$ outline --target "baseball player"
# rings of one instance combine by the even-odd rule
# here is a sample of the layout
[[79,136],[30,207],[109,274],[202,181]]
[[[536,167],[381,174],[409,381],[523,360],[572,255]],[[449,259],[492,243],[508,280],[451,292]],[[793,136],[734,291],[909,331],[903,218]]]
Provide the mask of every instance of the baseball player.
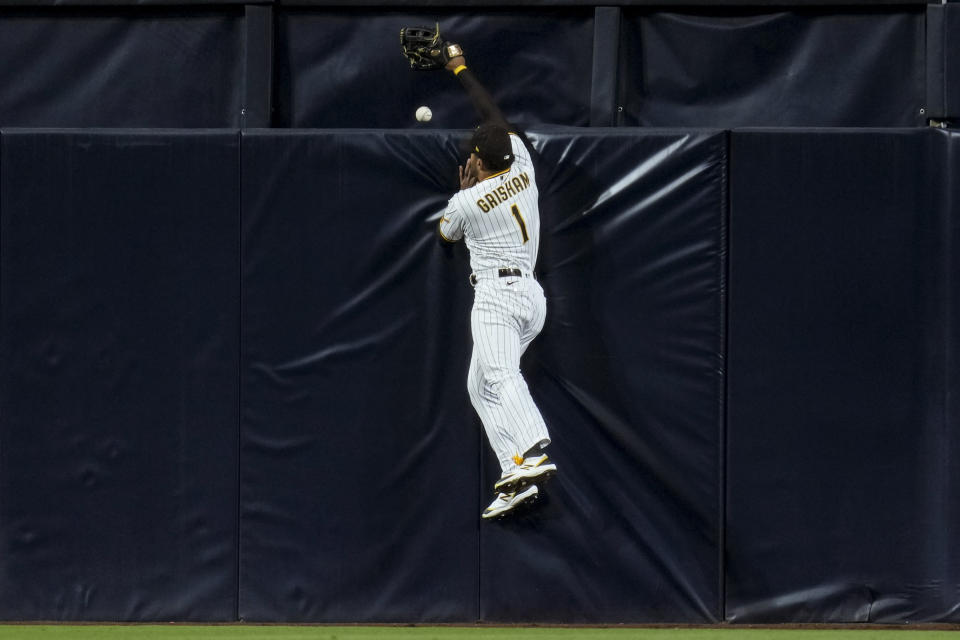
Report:
[[438,226],[438,233],[446,243],[464,239],[469,250],[475,298],[471,314],[473,350],[467,381],[470,398],[503,471],[494,486],[495,498],[481,515],[485,519],[503,516],[539,497],[539,484],[557,471],[542,449],[551,442],[548,430],[520,371],[520,357],[545,324],[546,305],[543,290],[534,276],[540,238],[540,220],[534,168],[526,141],[510,127],[488,93],[468,68],[460,47],[446,43],[454,54],[444,67],[458,77],[483,121],[470,139],[470,157],[459,169],[460,191],[451,198]]

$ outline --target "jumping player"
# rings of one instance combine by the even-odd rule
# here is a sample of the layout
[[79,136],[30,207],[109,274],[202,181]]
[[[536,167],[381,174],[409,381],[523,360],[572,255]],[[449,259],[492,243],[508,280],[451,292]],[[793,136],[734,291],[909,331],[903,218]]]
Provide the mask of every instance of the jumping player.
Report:
[[481,516],[486,519],[503,516],[539,497],[539,484],[557,471],[542,449],[550,443],[549,432],[520,371],[520,357],[545,324],[546,305],[543,290],[534,275],[540,239],[538,192],[531,156],[525,140],[512,129],[486,90],[467,67],[464,56],[453,57],[445,67],[458,77],[483,121],[469,140],[470,158],[459,169],[460,191],[451,198],[437,228],[443,241],[455,242],[463,238],[469,250],[475,298],[471,314],[473,349],[467,384],[471,401],[481,420],[489,442],[500,463],[503,474],[494,486],[495,498]]

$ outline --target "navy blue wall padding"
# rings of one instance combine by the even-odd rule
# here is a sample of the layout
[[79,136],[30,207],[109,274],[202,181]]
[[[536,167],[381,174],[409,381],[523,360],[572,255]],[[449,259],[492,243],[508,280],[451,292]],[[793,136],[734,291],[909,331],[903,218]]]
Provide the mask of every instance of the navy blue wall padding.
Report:
[[[473,11],[425,5],[362,7],[219,5],[217,0],[182,7],[162,6],[170,0],[144,0],[145,6],[122,6],[122,0],[90,0],[95,6],[72,6],[81,0],[24,2],[0,11],[0,127],[341,127],[442,129],[473,127],[474,113],[458,83],[446,73],[414,73],[399,53],[399,27],[440,22],[445,35],[464,44],[469,65],[490,88],[501,107],[522,126],[607,126],[687,127],[792,126],[909,126],[925,124],[926,116],[954,118],[957,88],[956,10],[913,2],[881,7],[689,7],[672,11],[642,6],[602,7],[573,3],[557,6],[480,7]],[[435,111],[431,124],[417,124],[412,114],[424,103]]]
[[[549,124],[577,126],[589,124],[593,47],[593,8],[484,10],[482,15],[444,10],[425,12],[285,9],[278,12],[275,127],[336,127],[440,129],[473,127],[477,116],[458,80],[446,72],[414,72],[399,51],[399,30],[403,26],[429,25],[439,20],[445,34],[464,43],[468,64],[488,88],[504,112],[521,126]],[[418,125],[413,114],[420,105],[428,105],[434,113],[432,122]]]
[[0,620],[230,620],[236,616],[238,360],[237,133],[3,132],[0,141],[0,363]]
[[941,88],[943,95],[943,113],[933,115],[941,115],[955,122],[960,120],[960,35],[960,4],[947,4],[942,6],[942,18],[943,37],[941,41],[942,45],[942,75],[939,79],[942,83]]
[[462,245],[447,254],[434,239],[434,226],[454,186],[460,134],[392,132],[260,133],[243,136],[243,362],[241,616],[246,620],[345,621],[537,620],[541,621],[714,620],[719,617],[719,486],[722,359],[722,256],[725,197],[725,136],[718,132],[611,132],[537,135],[544,235],[540,269],[550,308],[546,330],[525,359],[529,382],[555,437],[551,450],[562,469],[542,510],[511,523],[489,525],[478,517],[492,495],[495,465],[464,388],[470,353],[468,264]]
[[926,17],[926,113],[930,119],[945,119],[947,114],[946,95],[948,90],[947,75],[947,49],[948,45],[947,10],[948,6],[955,9],[957,5],[937,5],[931,4],[927,6]]
[[[945,370],[943,440],[942,445],[937,449],[935,458],[943,485],[943,501],[935,506],[943,509],[941,517],[947,527],[938,540],[955,540],[960,533],[960,433],[956,427],[960,422],[960,355],[960,296],[957,292],[960,275],[960,182],[955,177],[960,169],[960,135],[953,131],[947,138],[946,157],[941,156],[946,215],[944,229],[945,253],[942,265],[944,275],[941,292],[947,306],[941,324],[944,332],[943,365]],[[953,578],[953,584],[960,582],[956,546],[949,543],[944,553],[949,563],[944,572]],[[955,590],[952,605],[944,617],[960,623],[960,599]]]
[[911,126],[926,123],[921,111],[926,97],[924,6],[889,9],[798,9],[773,12],[769,9],[692,9],[681,12],[655,12],[633,8],[624,10],[619,73],[623,111],[617,124],[648,126],[686,126],[731,128],[745,126]]
[[732,141],[728,421],[726,617],[733,622],[888,622],[959,621],[960,559],[955,550],[960,527],[956,476],[958,439],[948,400],[956,390],[954,309],[956,296],[949,243],[956,241],[956,136],[931,130],[867,131],[735,131]]
[[[726,137],[721,132],[636,132],[610,131],[541,137],[540,172],[543,250],[539,266],[548,301],[547,325],[527,357],[527,379],[554,437],[551,452],[561,471],[547,493],[547,504],[527,517],[481,527],[481,619],[495,621],[546,621],[572,623],[718,620],[720,615],[720,486],[723,359],[723,257],[725,214]],[[488,487],[500,473],[497,465],[486,464],[481,484]]]
[[240,125],[243,58],[242,8],[231,7],[216,9],[181,8],[27,9],[2,9],[0,17],[0,127],[234,127]]
[[476,621],[477,585],[480,435],[472,421],[465,385],[468,348],[469,269],[461,249],[448,256],[437,244],[433,229],[456,183],[457,144],[448,133],[366,132],[259,133],[243,137],[243,250],[242,376],[243,384],[240,615],[245,620],[324,621]]
[[548,297],[548,325],[524,358],[524,372],[554,436],[550,452],[561,469],[537,509],[501,523],[479,520],[498,471],[464,387],[470,352],[468,262],[462,244],[445,251],[434,239],[435,223],[455,185],[463,131],[356,130],[278,131],[0,131],[0,620],[221,620],[348,622],[960,622],[960,467],[957,274],[960,270],[960,133],[923,129],[662,130],[582,128],[535,130],[543,228],[539,276]]

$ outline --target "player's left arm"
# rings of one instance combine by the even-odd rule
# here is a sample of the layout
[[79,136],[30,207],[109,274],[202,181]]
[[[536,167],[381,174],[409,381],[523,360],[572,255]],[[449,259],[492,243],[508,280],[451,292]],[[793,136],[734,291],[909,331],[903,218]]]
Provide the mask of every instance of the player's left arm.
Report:
[[467,93],[471,102],[481,118],[481,122],[495,124],[517,136],[522,143],[528,154],[533,154],[534,150],[529,140],[520,128],[509,122],[489,92],[472,71],[468,68],[465,56],[461,53],[460,55],[453,57],[445,64],[445,68],[456,76]]
[[[450,201],[437,227],[438,237],[443,245],[448,245],[454,243],[463,237],[463,216],[456,202],[457,198],[455,195]],[[477,160],[471,157],[464,165],[459,166],[459,185],[461,191],[468,189],[477,183]]]
[[465,55],[460,55],[450,59],[445,68],[453,73],[460,82],[481,119],[481,122],[495,124],[507,130],[515,130],[513,126],[509,124],[499,107],[495,102],[487,89],[467,66]]

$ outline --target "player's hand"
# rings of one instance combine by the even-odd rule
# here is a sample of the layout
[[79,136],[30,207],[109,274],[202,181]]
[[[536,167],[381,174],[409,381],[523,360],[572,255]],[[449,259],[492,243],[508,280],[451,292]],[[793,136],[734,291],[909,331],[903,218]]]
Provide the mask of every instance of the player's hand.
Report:
[[473,156],[467,160],[466,166],[459,166],[459,173],[460,189],[463,190],[472,187],[477,183],[476,166],[476,162]]
[[462,65],[466,66],[465,57],[463,56],[457,56],[450,59],[448,63],[444,66],[447,70],[454,71],[458,67]]

